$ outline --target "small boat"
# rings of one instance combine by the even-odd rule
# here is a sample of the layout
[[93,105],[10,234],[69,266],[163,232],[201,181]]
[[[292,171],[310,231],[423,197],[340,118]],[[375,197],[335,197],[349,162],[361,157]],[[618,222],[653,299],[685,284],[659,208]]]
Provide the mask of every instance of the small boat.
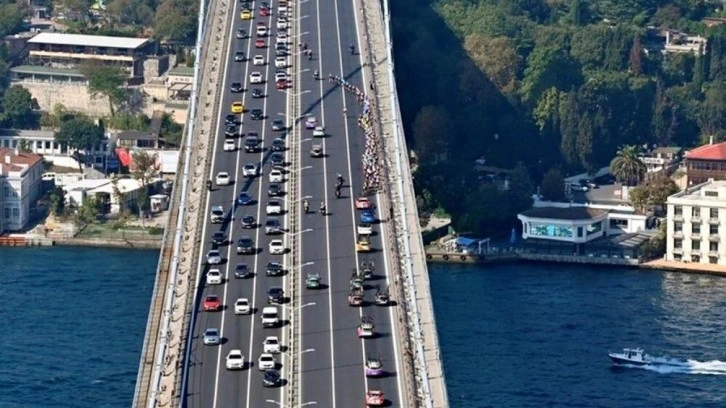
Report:
[[642,349],[638,348],[624,348],[622,353],[608,353],[609,358],[613,361],[614,364],[646,365],[651,364],[651,362]]

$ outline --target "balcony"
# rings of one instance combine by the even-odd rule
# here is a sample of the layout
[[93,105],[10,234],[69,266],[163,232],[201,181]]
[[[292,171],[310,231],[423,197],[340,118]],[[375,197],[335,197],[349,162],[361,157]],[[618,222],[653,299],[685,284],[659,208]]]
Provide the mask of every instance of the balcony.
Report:
[[683,236],[683,231],[681,230],[677,231],[674,231],[673,236],[677,238],[682,238]]
[[699,241],[701,240],[701,236],[700,232],[694,232],[693,234],[692,232],[690,237],[692,241]]
[[708,221],[710,225],[716,225],[720,223],[720,220],[717,218],[710,217]]
[[684,219],[683,214],[681,213],[679,214],[674,214],[673,219],[675,221],[683,221]]
[[673,253],[676,254],[682,254],[683,252],[683,248],[681,247],[674,247],[673,249]]

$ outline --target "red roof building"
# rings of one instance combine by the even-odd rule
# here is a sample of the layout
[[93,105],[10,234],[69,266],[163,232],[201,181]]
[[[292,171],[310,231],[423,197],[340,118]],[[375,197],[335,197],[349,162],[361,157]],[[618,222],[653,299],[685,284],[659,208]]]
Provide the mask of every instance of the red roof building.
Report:
[[719,180],[726,180],[726,142],[704,145],[691,150],[685,153],[687,171],[688,185],[695,185],[703,183],[710,179]]
[[4,231],[19,231],[26,227],[29,219],[31,205],[38,199],[41,189],[41,180],[44,169],[42,156],[32,153],[25,153],[7,148],[0,148],[0,218],[0,234]]

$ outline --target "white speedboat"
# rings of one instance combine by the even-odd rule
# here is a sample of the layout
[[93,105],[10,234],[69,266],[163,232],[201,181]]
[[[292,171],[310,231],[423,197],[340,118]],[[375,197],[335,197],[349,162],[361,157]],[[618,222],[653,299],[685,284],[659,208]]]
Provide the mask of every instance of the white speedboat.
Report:
[[608,353],[609,358],[616,364],[646,365],[651,364],[650,360],[647,356],[642,349],[636,348],[631,349],[629,348],[624,348],[622,353]]

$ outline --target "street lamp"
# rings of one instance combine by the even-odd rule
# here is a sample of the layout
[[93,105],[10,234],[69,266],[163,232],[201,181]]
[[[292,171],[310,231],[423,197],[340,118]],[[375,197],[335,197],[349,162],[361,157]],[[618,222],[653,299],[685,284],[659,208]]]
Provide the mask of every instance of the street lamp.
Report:
[[290,353],[288,354],[292,357],[295,357],[305,353],[314,352],[315,350],[314,348],[311,348],[307,349],[300,351],[296,353]]
[[[266,402],[276,404],[283,408],[288,408],[289,406],[284,404],[281,402],[275,400],[269,399],[267,399]],[[318,403],[315,401],[311,401],[309,402],[308,402],[297,405],[298,407],[302,407],[311,405],[315,405]]]
[[[290,237],[293,237],[307,232],[311,232],[314,230],[311,228],[307,228],[309,229],[302,230],[292,234],[287,235]],[[307,262],[309,263],[301,264],[302,266],[306,266],[310,264],[312,264],[315,262]]]
[[301,269],[302,267],[314,265],[314,262],[310,261],[312,262],[308,262],[296,265],[288,269],[291,271],[293,271],[297,269]]
[[298,306],[293,307],[285,305],[278,305],[280,306],[284,309],[291,310],[289,311],[294,311],[307,307],[316,305],[316,302],[311,302]]

